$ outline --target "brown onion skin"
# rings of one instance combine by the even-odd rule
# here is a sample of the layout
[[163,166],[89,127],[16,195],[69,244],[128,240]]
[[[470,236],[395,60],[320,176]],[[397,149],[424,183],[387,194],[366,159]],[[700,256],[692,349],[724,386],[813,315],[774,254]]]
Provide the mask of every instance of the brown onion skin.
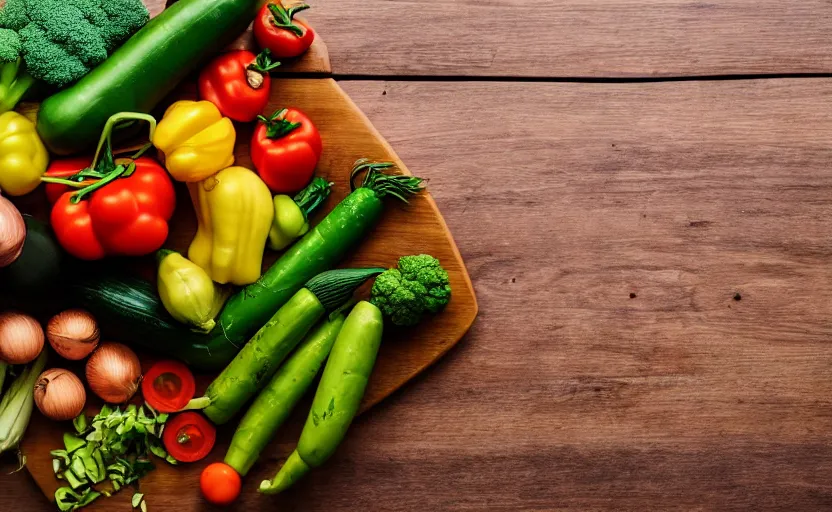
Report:
[[37,358],[43,348],[44,342],[44,334],[41,325],[32,317],[22,313],[9,311],[0,314],[0,359],[10,364],[26,364]]
[[74,419],[83,411],[86,400],[86,393],[82,382],[77,376],[68,370],[54,368],[44,371],[39,377],[34,388],[34,399],[38,408],[44,416],[55,421],[62,421]]
[[47,323],[46,336],[51,346],[60,356],[68,360],[79,360],[83,359],[93,352],[100,342],[100,330],[93,316],[89,313],[80,309],[70,309],[56,315]]
[[87,382],[91,390],[104,401],[117,404],[127,401],[135,394],[138,389],[141,378],[141,369],[140,362],[136,354],[124,344],[113,342],[103,342],[87,361],[86,368],[86,374]]

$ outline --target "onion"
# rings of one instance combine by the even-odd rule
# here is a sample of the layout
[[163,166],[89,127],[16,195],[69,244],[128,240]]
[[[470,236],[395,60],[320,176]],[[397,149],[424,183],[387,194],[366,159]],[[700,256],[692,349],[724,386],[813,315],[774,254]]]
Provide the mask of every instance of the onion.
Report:
[[24,221],[20,213],[14,205],[6,198],[0,196],[0,267],[4,267],[9,265],[15,261],[20,255],[22,251],[26,236],[26,229]]
[[40,325],[33,317],[17,312],[5,312],[0,314],[0,359],[10,364],[25,364],[31,362],[40,354],[44,344],[44,334]]
[[59,355],[69,360],[80,360],[89,355],[98,346],[100,334],[99,328],[93,316],[89,313],[80,309],[71,309],[60,313],[52,318],[47,325],[46,335],[50,344]]
[[34,400],[39,410],[47,417],[56,421],[61,421],[73,419],[83,411],[86,399],[85,389],[80,379],[74,374],[68,370],[55,368],[47,370],[40,375],[34,387]]
[[86,378],[91,390],[106,402],[115,403],[124,402],[133,396],[137,390],[141,379],[141,369],[139,359],[133,351],[123,344],[111,342],[105,342],[100,345],[87,362],[86,369]]

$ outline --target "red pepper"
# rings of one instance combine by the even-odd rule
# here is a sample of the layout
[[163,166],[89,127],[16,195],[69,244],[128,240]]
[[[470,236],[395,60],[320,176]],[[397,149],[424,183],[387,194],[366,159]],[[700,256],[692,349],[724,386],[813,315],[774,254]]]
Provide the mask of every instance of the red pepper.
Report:
[[[53,178],[70,178],[91,165],[92,161],[92,157],[71,157],[52,161],[48,167],[45,176]],[[50,204],[56,203],[60,197],[66,192],[75,189],[65,184],[46,182],[45,187],[47,198]],[[87,179],[80,182],[83,185],[88,185],[94,183],[94,179]]]
[[[175,192],[169,175],[159,163],[147,157],[114,161],[108,139],[114,125],[123,119],[141,119],[151,121],[151,133],[155,127],[155,120],[149,116],[133,113],[112,115],[105,128],[94,162],[98,162],[94,168],[88,167],[67,178],[45,176],[43,181],[81,190],[63,192],[54,203],[50,218],[56,238],[68,253],[80,259],[97,260],[109,255],[139,256],[154,252],[162,246],[168,234],[168,222],[173,214],[175,206]],[[72,167],[82,163],[78,158],[62,164],[54,164],[53,174],[64,174]],[[102,158],[97,158],[105,141],[107,146]],[[52,196],[57,193],[53,187]]]
[[155,363],[144,375],[141,386],[143,396],[146,402],[159,412],[170,413],[178,411],[185,407],[195,394],[195,379],[188,367],[178,361],[166,360]]
[[269,99],[271,83],[270,72],[281,64],[272,60],[270,50],[266,49],[258,55],[246,50],[232,51],[221,55],[209,63],[200,74],[198,82],[200,98],[213,102],[224,116],[236,121],[245,122],[251,121],[261,114]]
[[322,152],[322,142],[318,130],[305,114],[293,107],[277,111],[269,118],[258,116],[260,121],[254,133],[251,145],[252,160],[262,179],[273,192],[284,194],[293,194],[304,188],[311,180]]
[[163,436],[163,443],[168,453],[180,462],[195,462],[207,456],[213,447],[216,439],[216,428],[201,415],[195,412],[185,412],[176,415],[166,424]]
[[256,41],[260,47],[269,49],[276,58],[290,58],[299,56],[309,49],[315,37],[315,33],[310,26],[301,20],[294,20],[294,14],[310,7],[309,5],[301,3],[285,8],[280,1],[273,3],[268,3],[262,6],[255,19],[253,30]]

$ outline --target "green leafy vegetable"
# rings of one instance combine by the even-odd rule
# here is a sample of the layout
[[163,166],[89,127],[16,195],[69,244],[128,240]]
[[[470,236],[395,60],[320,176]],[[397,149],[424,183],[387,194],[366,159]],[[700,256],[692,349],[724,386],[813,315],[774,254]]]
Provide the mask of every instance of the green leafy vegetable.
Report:
[[412,326],[417,324],[425,313],[436,313],[442,310],[450,300],[451,290],[448,274],[437,259],[428,255],[416,255],[399,258],[398,268],[388,270],[377,277],[372,289],[371,303],[378,307],[396,326]]
[[[171,463],[176,463],[164,449],[160,438],[167,416],[159,414],[149,406],[137,407],[131,404],[123,410],[106,405],[90,422],[83,415],[73,421],[77,436],[70,433],[63,434],[66,450],[55,450],[50,452],[53,457],[53,470],[58,478],[66,480],[68,485],[57,490],[55,494],[56,502],[62,511],[76,510],[90,503],[102,495],[108,497],[122,488],[138,480],[154,469],[150,453]],[[92,486],[107,481],[112,489],[95,490]]]

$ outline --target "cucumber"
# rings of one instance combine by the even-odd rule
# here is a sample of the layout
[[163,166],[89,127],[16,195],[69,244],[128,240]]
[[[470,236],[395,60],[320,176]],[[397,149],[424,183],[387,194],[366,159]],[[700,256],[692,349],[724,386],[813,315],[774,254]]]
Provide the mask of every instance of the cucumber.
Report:
[[209,371],[221,369],[232,360],[242,346],[234,345],[225,337],[220,329],[215,329],[209,334],[198,333],[175,321],[165,309],[152,285],[146,281],[137,278],[109,275],[101,276],[89,275],[69,285],[72,303],[90,311],[98,321],[102,330],[111,338],[130,345],[176,358],[197,369]]
[[19,257],[10,265],[0,270],[0,287],[2,291],[12,295],[21,295],[32,296],[44,293],[58,282],[63,257],[63,253],[47,225],[29,215],[23,215],[25,225],[27,231],[23,249]]
[[79,152],[96,143],[108,118],[114,114],[125,111],[148,113],[184,78],[203,61],[214,54],[242,33],[253,19],[264,0],[180,0],[169,7],[136,33],[104,62],[72,86],[46,99],[42,104],[38,115],[37,130],[42,140],[53,153],[64,155]]

